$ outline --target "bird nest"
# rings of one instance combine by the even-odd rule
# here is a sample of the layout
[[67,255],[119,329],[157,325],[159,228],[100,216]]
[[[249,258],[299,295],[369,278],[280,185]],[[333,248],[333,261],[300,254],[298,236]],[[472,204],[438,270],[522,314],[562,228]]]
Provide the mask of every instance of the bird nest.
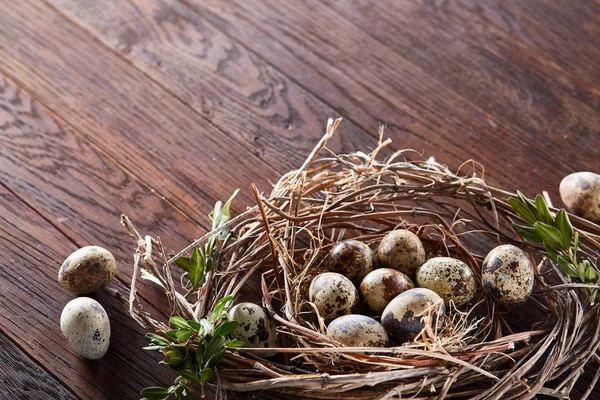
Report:
[[[545,257],[544,247],[526,241],[514,231],[511,224],[523,222],[506,200],[514,193],[489,186],[483,179],[483,168],[475,162],[466,163],[455,173],[434,160],[410,161],[410,150],[398,151],[380,161],[382,150],[390,143],[381,136],[377,146],[369,155],[362,152],[338,155],[325,147],[339,122],[330,120],[324,137],[299,169],[283,174],[269,196],[261,196],[253,185],[257,203],[219,229],[226,234],[217,264],[193,300],[188,300],[185,276],[175,278],[174,260],[200,245],[217,232],[210,232],[170,259],[166,257],[158,239],[140,236],[125,216],[124,222],[138,240],[129,311],[136,320],[162,335],[169,329],[165,322],[142,311],[137,299],[136,282],[139,274],[164,288],[173,314],[197,320],[206,315],[217,300],[232,294],[237,301],[260,301],[276,324],[281,343],[274,358],[262,358],[260,348],[227,349],[211,383],[228,392],[260,392],[257,398],[324,399],[385,399],[404,398],[427,399],[460,398],[493,399],[525,399],[540,395],[568,399],[585,366],[597,363],[600,342],[599,305],[589,304],[586,285],[573,283],[555,263]],[[401,227],[419,235],[429,256],[448,256],[464,260],[479,278],[485,253],[500,244],[513,244],[523,249],[536,267],[534,291],[525,304],[511,307],[494,303],[479,286],[475,301],[464,307],[450,310],[437,324],[428,324],[410,344],[385,348],[346,348],[326,336],[326,326],[306,294],[312,277],[326,269],[326,253],[337,241],[352,237],[373,246],[389,231]],[[580,239],[580,251],[592,259],[598,259],[600,226],[569,214]],[[589,395],[600,373],[595,374],[589,387],[583,397]],[[255,299],[248,288],[257,288]]]

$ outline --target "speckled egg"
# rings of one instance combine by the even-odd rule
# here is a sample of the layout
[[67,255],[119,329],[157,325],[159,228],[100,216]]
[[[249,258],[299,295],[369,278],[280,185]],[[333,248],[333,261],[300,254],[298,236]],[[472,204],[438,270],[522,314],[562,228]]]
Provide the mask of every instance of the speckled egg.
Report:
[[[248,302],[244,302],[238,304],[231,308],[228,314],[228,321],[239,321],[239,326],[232,331],[230,335],[232,339],[239,340],[245,342],[247,347],[262,348],[269,348],[278,347],[278,342],[276,326],[261,306]],[[270,357],[276,353],[271,352],[257,353],[264,357]]]
[[388,233],[382,240],[379,245],[377,253],[378,259],[382,267],[395,269],[399,270],[412,278],[415,276],[416,269],[425,262],[426,254],[422,243],[418,236],[407,230],[395,230]]
[[381,316],[381,322],[391,338],[397,343],[402,343],[414,339],[424,328],[428,316],[431,314],[431,324],[434,325],[445,312],[445,308],[443,300],[437,293],[425,288],[415,288],[404,292],[399,295],[390,302],[384,310]]
[[405,291],[414,288],[414,284],[408,276],[397,270],[389,268],[380,268],[371,272],[363,278],[359,288],[363,301],[373,312],[380,314],[385,308],[396,296]]
[[387,333],[381,324],[372,318],[362,315],[351,314],[339,317],[332,321],[327,328],[327,336],[339,342],[346,347],[385,347],[389,345],[389,338]]
[[524,302],[532,292],[534,281],[534,268],[526,254],[519,248],[512,245],[501,245],[490,251],[483,262],[482,271],[483,286],[487,293],[497,302],[505,304],[511,304]]
[[309,290],[309,299],[317,308],[320,316],[329,321],[343,315],[351,314],[354,308],[358,303],[359,299],[359,295],[357,290],[348,278],[338,273],[328,272],[316,276],[312,281]]
[[373,270],[374,253],[368,245],[359,241],[350,239],[340,242],[333,247],[329,253],[331,265],[331,269],[342,274],[353,281],[359,281],[367,274]]
[[66,259],[60,268],[58,275],[58,280],[61,286],[70,291],[79,294],[86,294],[94,292],[101,289],[109,284],[115,275],[116,269],[116,261],[112,254],[107,250],[101,247],[95,246],[86,246],[75,251]]
[[561,198],[568,210],[577,215],[600,224],[600,175],[592,172],[577,172],[567,176],[561,181],[559,190]]
[[460,260],[448,257],[437,257],[427,260],[423,265],[418,268],[416,275],[416,282],[419,287],[430,289],[439,295],[444,301],[447,308],[452,300],[456,307],[462,306],[472,300],[475,295],[477,287],[475,276],[469,266]]
[[82,357],[93,360],[101,358],[107,351],[109,347],[111,331],[109,318],[105,310],[96,300],[86,297],[80,297],[70,301],[64,308],[61,314],[60,323],[61,330],[71,347]]

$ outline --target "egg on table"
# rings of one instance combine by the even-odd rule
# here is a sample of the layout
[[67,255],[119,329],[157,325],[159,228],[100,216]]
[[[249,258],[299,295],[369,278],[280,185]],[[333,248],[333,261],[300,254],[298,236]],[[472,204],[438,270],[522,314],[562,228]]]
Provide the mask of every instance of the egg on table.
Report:
[[97,301],[87,297],[80,297],[72,300],[65,306],[61,314],[60,323],[61,330],[71,347],[82,357],[93,360],[101,358],[107,351],[109,347],[111,334],[110,323],[107,313],[101,305]]
[[534,268],[526,254],[519,248],[513,245],[508,244],[499,246],[490,251],[484,260],[482,270],[483,287],[493,300],[503,304],[512,304],[524,302],[528,298],[532,291],[534,283]]
[[430,259],[420,266],[416,274],[416,282],[419,287],[430,289],[439,295],[444,301],[446,308],[452,301],[456,307],[462,306],[472,300],[475,295],[477,287],[475,276],[469,266],[460,260],[448,257],[436,257]]
[[66,289],[77,294],[88,294],[101,289],[110,283],[114,276],[116,271],[116,262],[114,256],[107,250],[98,246],[86,246],[75,251],[65,260],[60,268],[58,275],[59,284]]
[[[240,324],[230,334],[231,338],[246,343],[246,347],[261,348],[269,348],[278,347],[278,342],[276,326],[261,306],[250,302],[243,302],[232,307],[228,313],[228,321],[236,321]],[[258,354],[265,357],[269,357],[276,354],[272,352],[258,353]]]
[[351,314],[339,317],[332,321],[327,328],[327,336],[339,342],[343,345],[349,347],[385,347],[389,345],[389,337],[382,325],[374,319],[363,315]]
[[382,267],[396,269],[413,278],[418,267],[425,262],[426,254],[422,243],[418,236],[407,230],[393,230],[386,235],[381,241],[378,248],[377,254],[379,262]]
[[341,273],[352,281],[358,281],[371,271],[373,270],[373,265],[374,257],[373,252],[368,245],[359,241],[350,239],[337,243],[329,252],[330,261],[332,270]]
[[559,190],[561,198],[568,210],[577,215],[600,224],[600,175],[590,172],[577,172],[567,176],[561,181]]
[[359,295],[357,290],[351,281],[346,277],[338,273],[331,272],[327,272],[318,275],[313,279],[309,288],[309,299],[314,304],[318,311],[320,316],[329,321],[343,315],[351,314],[353,310],[359,302]]
[[397,343],[403,343],[414,339],[424,328],[428,320],[432,327],[436,325],[445,312],[445,306],[442,298],[434,292],[425,288],[415,288],[404,292],[399,295],[390,302],[384,310],[381,316],[381,323],[390,337]]
[[385,308],[396,296],[405,291],[414,288],[414,284],[408,276],[397,270],[389,268],[379,268],[371,272],[364,277],[359,288],[363,301],[373,312],[380,314]]

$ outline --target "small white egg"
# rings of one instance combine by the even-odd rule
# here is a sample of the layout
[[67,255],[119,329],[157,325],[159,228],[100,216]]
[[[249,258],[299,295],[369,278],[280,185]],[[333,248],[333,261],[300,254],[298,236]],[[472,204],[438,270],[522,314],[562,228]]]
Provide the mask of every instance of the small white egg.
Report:
[[82,357],[93,360],[101,358],[107,351],[109,347],[111,331],[109,318],[105,310],[97,301],[87,297],[80,297],[70,301],[64,308],[61,314],[60,323],[61,330],[71,347]]

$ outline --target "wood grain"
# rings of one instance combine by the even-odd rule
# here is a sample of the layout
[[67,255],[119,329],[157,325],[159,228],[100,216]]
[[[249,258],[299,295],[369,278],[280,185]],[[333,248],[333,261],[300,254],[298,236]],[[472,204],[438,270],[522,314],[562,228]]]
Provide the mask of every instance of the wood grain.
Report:
[[[504,186],[516,185],[515,176],[527,173],[534,178],[519,185],[526,190],[536,191],[556,188],[563,171],[586,165],[578,155],[580,151],[587,151],[584,146],[566,148],[573,153],[559,155],[556,151],[546,149],[528,134],[526,129],[506,119],[497,109],[496,103],[488,106],[483,95],[468,97],[452,88],[446,77],[451,71],[445,69],[461,63],[433,60],[430,64],[439,68],[431,72],[426,65],[422,66],[408,60],[412,54],[421,51],[417,43],[411,43],[394,27],[403,25],[393,23],[398,12],[386,14],[385,7],[377,11],[383,16],[379,19],[364,17],[362,22],[345,20],[335,11],[319,2],[295,3],[277,2],[275,7],[267,7],[261,2],[248,3],[235,1],[235,7],[215,1],[200,2],[191,0],[193,7],[232,36],[241,40],[280,67],[296,72],[295,76],[305,76],[318,70],[323,78],[332,82],[337,88],[348,84],[353,97],[363,100],[351,109],[351,117],[363,115],[383,115],[382,120],[406,127],[434,143],[418,143],[416,148],[437,153],[442,161],[454,166],[468,158],[475,158],[485,164],[492,182],[502,182]],[[302,83],[332,103],[345,100],[347,93],[333,92],[320,81],[306,80]],[[392,49],[381,43],[370,31],[387,31],[394,32],[387,38],[402,47]],[[412,25],[413,29],[423,15],[409,12],[419,7],[421,3],[402,8],[415,21]],[[355,10],[355,2],[337,2],[337,6],[344,9]],[[512,102],[520,101],[514,110],[527,109],[527,103],[515,97]],[[486,90],[501,100],[505,95],[492,87]],[[430,21],[419,28],[429,27],[430,32],[436,32],[437,26]],[[467,81],[472,73],[466,65],[462,73]],[[277,47],[264,45],[270,40],[282,43]],[[595,95],[588,108],[589,113],[598,100]],[[453,54],[441,46],[436,48],[437,52]],[[546,134],[541,128],[536,128],[535,135]],[[597,136],[596,125],[588,136]],[[351,83],[355,77],[360,77],[360,82]],[[572,165],[570,160],[577,160],[580,164]],[[402,136],[411,144],[410,136]],[[533,101],[530,108],[539,107]],[[556,137],[563,132],[551,132]],[[475,25],[472,32],[480,32]],[[597,118],[589,123],[597,124]],[[478,74],[487,73],[479,69]]]
[[[158,364],[156,354],[144,351],[140,348],[145,345],[144,330],[131,319],[118,301],[104,290],[91,296],[103,305],[110,317],[112,334],[111,346],[106,356],[95,362],[83,360],[70,349],[61,333],[59,325],[60,314],[64,305],[74,296],[60,288],[56,280],[56,266],[77,247],[29,207],[0,185],[0,249],[0,289],[2,296],[0,303],[0,325],[5,333],[37,362],[63,382],[78,396],[88,399],[118,399],[139,398],[139,390],[144,387],[159,384],[166,384],[174,378],[172,372]],[[119,281],[114,280],[110,287],[123,293],[127,290]]]
[[[276,177],[275,170],[223,132],[217,129],[175,97],[160,87],[148,77],[112,52],[80,28],[68,22],[65,17],[41,2],[26,0],[19,3],[19,7],[2,6],[3,11],[0,15],[0,72],[26,88],[55,114],[72,126],[92,143],[120,161],[122,165],[164,196],[176,202],[184,212],[200,221],[205,221],[214,201],[238,187],[242,189],[236,211],[243,209],[239,204],[250,204],[249,185],[254,182],[264,189],[268,179]],[[223,168],[233,160],[240,160],[235,174]]]
[[0,362],[2,366],[0,369],[0,390],[1,398],[7,400],[35,400],[46,399],[67,400],[76,399],[66,388],[51,375],[45,371],[32,361],[28,355],[22,351],[4,335],[0,332]]
[[[324,124],[329,117],[335,117],[340,114],[296,84],[271,65],[222,33],[201,17],[177,2],[162,0],[112,0],[100,2],[92,0],[48,0],[55,8],[96,37],[195,110],[208,121],[227,133],[261,159],[281,172],[299,167],[322,135]],[[340,134],[334,138],[329,145],[333,150],[346,152],[372,147],[376,141],[349,122],[343,128],[345,141]],[[377,125],[374,120],[370,127],[374,136],[377,132]]]
[[501,29],[512,37],[517,38],[549,57],[558,65],[573,74],[582,77],[600,89],[600,73],[598,67],[598,61],[600,57],[600,4],[596,1],[581,1],[576,3],[566,0],[544,0],[532,2],[524,2],[516,0],[505,1],[495,0],[460,0],[464,5]]

